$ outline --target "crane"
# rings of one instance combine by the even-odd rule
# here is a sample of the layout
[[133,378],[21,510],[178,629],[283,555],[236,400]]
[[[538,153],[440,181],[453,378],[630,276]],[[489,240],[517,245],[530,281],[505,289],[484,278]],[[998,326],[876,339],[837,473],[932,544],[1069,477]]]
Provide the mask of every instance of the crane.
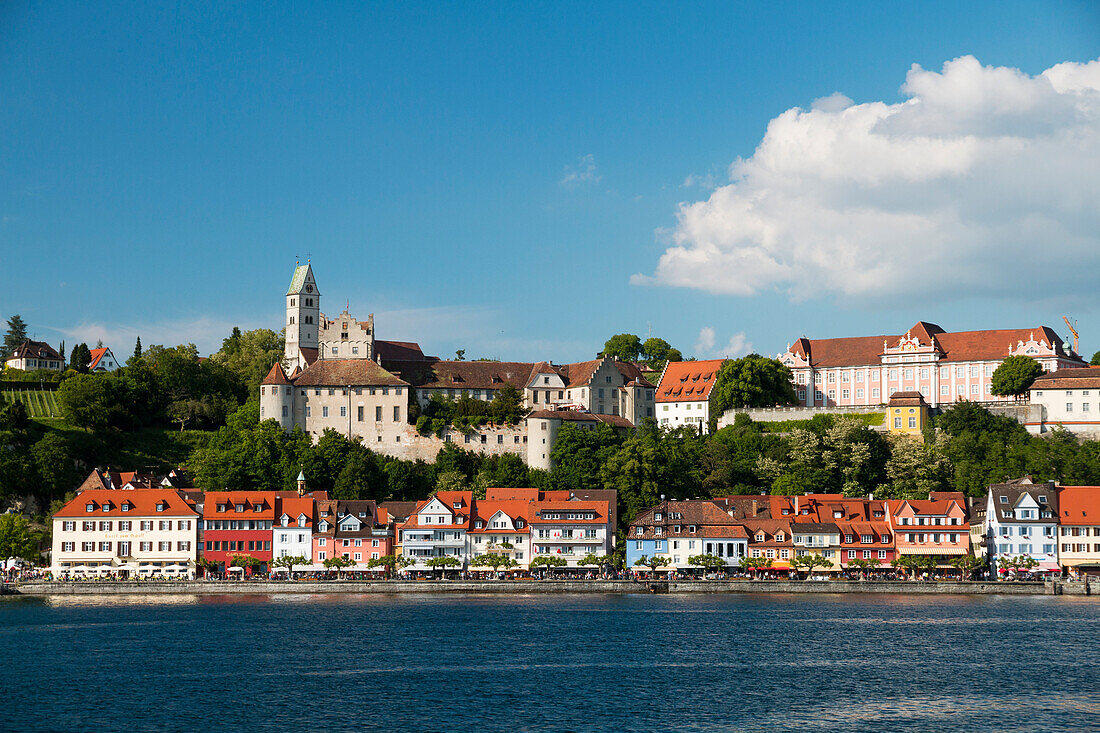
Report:
[[1076,328],[1076,319],[1071,323],[1070,319],[1066,316],[1063,316],[1063,320],[1069,329],[1073,337],[1073,347],[1074,353],[1079,353],[1079,334]]

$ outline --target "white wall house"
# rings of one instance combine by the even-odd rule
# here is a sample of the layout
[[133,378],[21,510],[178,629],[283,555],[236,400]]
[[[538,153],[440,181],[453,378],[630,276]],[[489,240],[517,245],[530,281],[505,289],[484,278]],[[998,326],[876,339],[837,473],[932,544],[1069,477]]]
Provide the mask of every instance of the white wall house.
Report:
[[465,569],[470,558],[467,533],[473,508],[472,491],[439,491],[436,496],[421,503],[405,523],[398,527],[403,555],[415,561],[410,570],[428,570],[427,560],[436,557],[453,557],[459,561],[458,569]]
[[696,428],[703,433],[709,432],[710,406],[710,397],[718,372],[725,360],[719,359],[705,361],[669,362],[663,371],[656,390],[656,417],[661,427],[670,429],[688,425]]
[[1027,426],[1031,432],[1042,433],[1060,425],[1073,432],[1088,435],[1100,433],[1100,367],[1084,367],[1059,370],[1039,377],[1032,385],[1029,392],[1031,405],[1040,409],[1039,420],[1035,423],[1029,422]]
[[611,552],[613,531],[608,514],[607,502],[574,500],[568,501],[540,502],[534,505],[530,519],[532,557],[541,555],[556,556],[565,559],[569,567],[576,567],[578,560],[589,554],[605,556]]
[[986,537],[991,571],[998,577],[1003,577],[1006,558],[1029,556],[1039,564],[1032,572],[1058,572],[1060,568],[1057,551],[1058,535],[1058,496],[1054,486],[1047,484],[1032,485],[1029,478],[1017,483],[992,485],[987,493],[986,524]]
[[308,561],[303,568],[308,566],[312,557],[313,530],[313,500],[309,498],[279,498],[276,510],[276,517],[272,532],[272,558],[287,557],[302,557]]

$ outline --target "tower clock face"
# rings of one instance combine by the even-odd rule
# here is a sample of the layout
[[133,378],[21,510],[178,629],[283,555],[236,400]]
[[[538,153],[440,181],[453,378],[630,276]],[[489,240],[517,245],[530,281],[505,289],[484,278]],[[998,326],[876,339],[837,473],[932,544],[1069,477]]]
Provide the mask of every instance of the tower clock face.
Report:
[[313,287],[311,284],[307,284],[306,287],[306,292],[311,293],[313,292]]

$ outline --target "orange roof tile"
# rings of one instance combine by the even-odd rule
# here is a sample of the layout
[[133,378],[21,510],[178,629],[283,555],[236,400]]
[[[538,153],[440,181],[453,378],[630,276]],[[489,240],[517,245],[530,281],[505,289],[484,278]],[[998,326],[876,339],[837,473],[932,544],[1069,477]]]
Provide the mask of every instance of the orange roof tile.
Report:
[[714,385],[717,372],[725,362],[724,358],[715,360],[668,362],[658,384],[656,402],[675,402],[683,389],[688,388],[684,394],[693,396],[692,402],[707,400]]
[[[87,518],[102,517],[174,516],[184,516],[197,517],[197,513],[175,489],[136,489],[123,492],[107,489],[90,489],[82,492],[54,514],[54,518],[83,517]],[[157,504],[164,506],[162,511],[157,511]],[[90,503],[94,509],[90,512],[86,509]]]

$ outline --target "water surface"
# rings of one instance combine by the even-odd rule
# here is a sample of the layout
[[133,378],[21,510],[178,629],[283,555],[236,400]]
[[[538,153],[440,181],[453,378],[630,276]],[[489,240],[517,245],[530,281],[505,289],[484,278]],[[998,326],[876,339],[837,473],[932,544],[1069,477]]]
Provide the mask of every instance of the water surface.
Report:
[[261,731],[747,731],[1083,731],[1100,729],[1100,671],[1095,658],[1100,632],[1100,599],[1067,597],[780,595],[606,595],[459,596],[441,595],[90,597],[4,600],[0,605],[0,638],[9,667],[3,676],[7,711],[0,728],[30,731],[256,730]]

